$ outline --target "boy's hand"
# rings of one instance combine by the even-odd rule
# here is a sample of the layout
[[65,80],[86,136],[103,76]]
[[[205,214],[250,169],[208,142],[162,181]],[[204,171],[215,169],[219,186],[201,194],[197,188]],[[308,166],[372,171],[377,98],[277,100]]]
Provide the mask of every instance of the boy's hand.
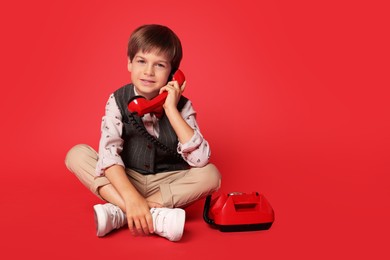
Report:
[[168,84],[160,89],[160,93],[167,90],[168,94],[163,107],[166,115],[179,140],[180,143],[185,143],[189,141],[194,136],[194,131],[183,118],[177,108],[177,105],[181,95],[184,91],[186,86],[186,81],[183,82],[182,86],[179,86],[178,81],[169,81]]
[[149,206],[147,202],[143,197],[140,196],[136,198],[133,198],[126,203],[126,213],[128,225],[130,231],[134,236],[143,234],[148,235],[154,232],[153,222],[152,217]]
[[169,81],[167,85],[161,88],[159,93],[161,94],[162,92],[167,91],[168,93],[168,95],[163,106],[165,110],[171,108],[176,108],[177,104],[179,101],[180,97],[184,91],[184,90],[186,86],[186,80],[180,87],[177,81]]

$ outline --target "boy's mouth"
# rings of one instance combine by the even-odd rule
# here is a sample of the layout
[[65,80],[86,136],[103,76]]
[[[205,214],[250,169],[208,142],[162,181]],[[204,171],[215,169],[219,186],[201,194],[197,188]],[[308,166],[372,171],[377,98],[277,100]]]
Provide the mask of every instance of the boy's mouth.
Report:
[[140,81],[141,81],[143,85],[148,86],[149,86],[155,83],[155,81],[144,79],[140,79]]

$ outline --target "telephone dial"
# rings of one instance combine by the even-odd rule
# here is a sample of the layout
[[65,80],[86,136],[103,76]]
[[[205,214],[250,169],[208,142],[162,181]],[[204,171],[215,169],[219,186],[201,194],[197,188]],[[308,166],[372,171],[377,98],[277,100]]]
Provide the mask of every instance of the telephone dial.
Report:
[[[138,116],[142,116],[149,113],[153,112],[156,116],[160,118],[162,116],[163,112],[163,107],[162,107],[168,94],[168,92],[164,91],[156,97],[151,100],[147,100],[145,97],[141,96],[137,96],[135,97],[129,102],[128,107],[129,111],[137,113]],[[185,79],[184,73],[180,70],[177,70],[174,74],[172,78],[172,80],[176,80],[180,86],[184,83]]]

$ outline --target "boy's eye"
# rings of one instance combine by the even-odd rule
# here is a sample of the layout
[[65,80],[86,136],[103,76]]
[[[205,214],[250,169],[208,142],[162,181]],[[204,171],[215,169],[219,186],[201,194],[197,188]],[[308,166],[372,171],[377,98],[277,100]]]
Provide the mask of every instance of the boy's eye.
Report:
[[145,61],[143,60],[137,60],[138,63],[145,63]]
[[165,68],[165,65],[160,63],[156,65],[158,66],[157,67]]

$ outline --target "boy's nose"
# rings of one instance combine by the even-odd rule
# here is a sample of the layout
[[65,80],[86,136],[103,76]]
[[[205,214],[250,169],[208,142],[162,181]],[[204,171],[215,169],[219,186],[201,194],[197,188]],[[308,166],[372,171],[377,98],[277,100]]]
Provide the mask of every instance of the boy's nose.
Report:
[[144,74],[149,75],[154,75],[154,71],[153,66],[146,66],[144,72]]

